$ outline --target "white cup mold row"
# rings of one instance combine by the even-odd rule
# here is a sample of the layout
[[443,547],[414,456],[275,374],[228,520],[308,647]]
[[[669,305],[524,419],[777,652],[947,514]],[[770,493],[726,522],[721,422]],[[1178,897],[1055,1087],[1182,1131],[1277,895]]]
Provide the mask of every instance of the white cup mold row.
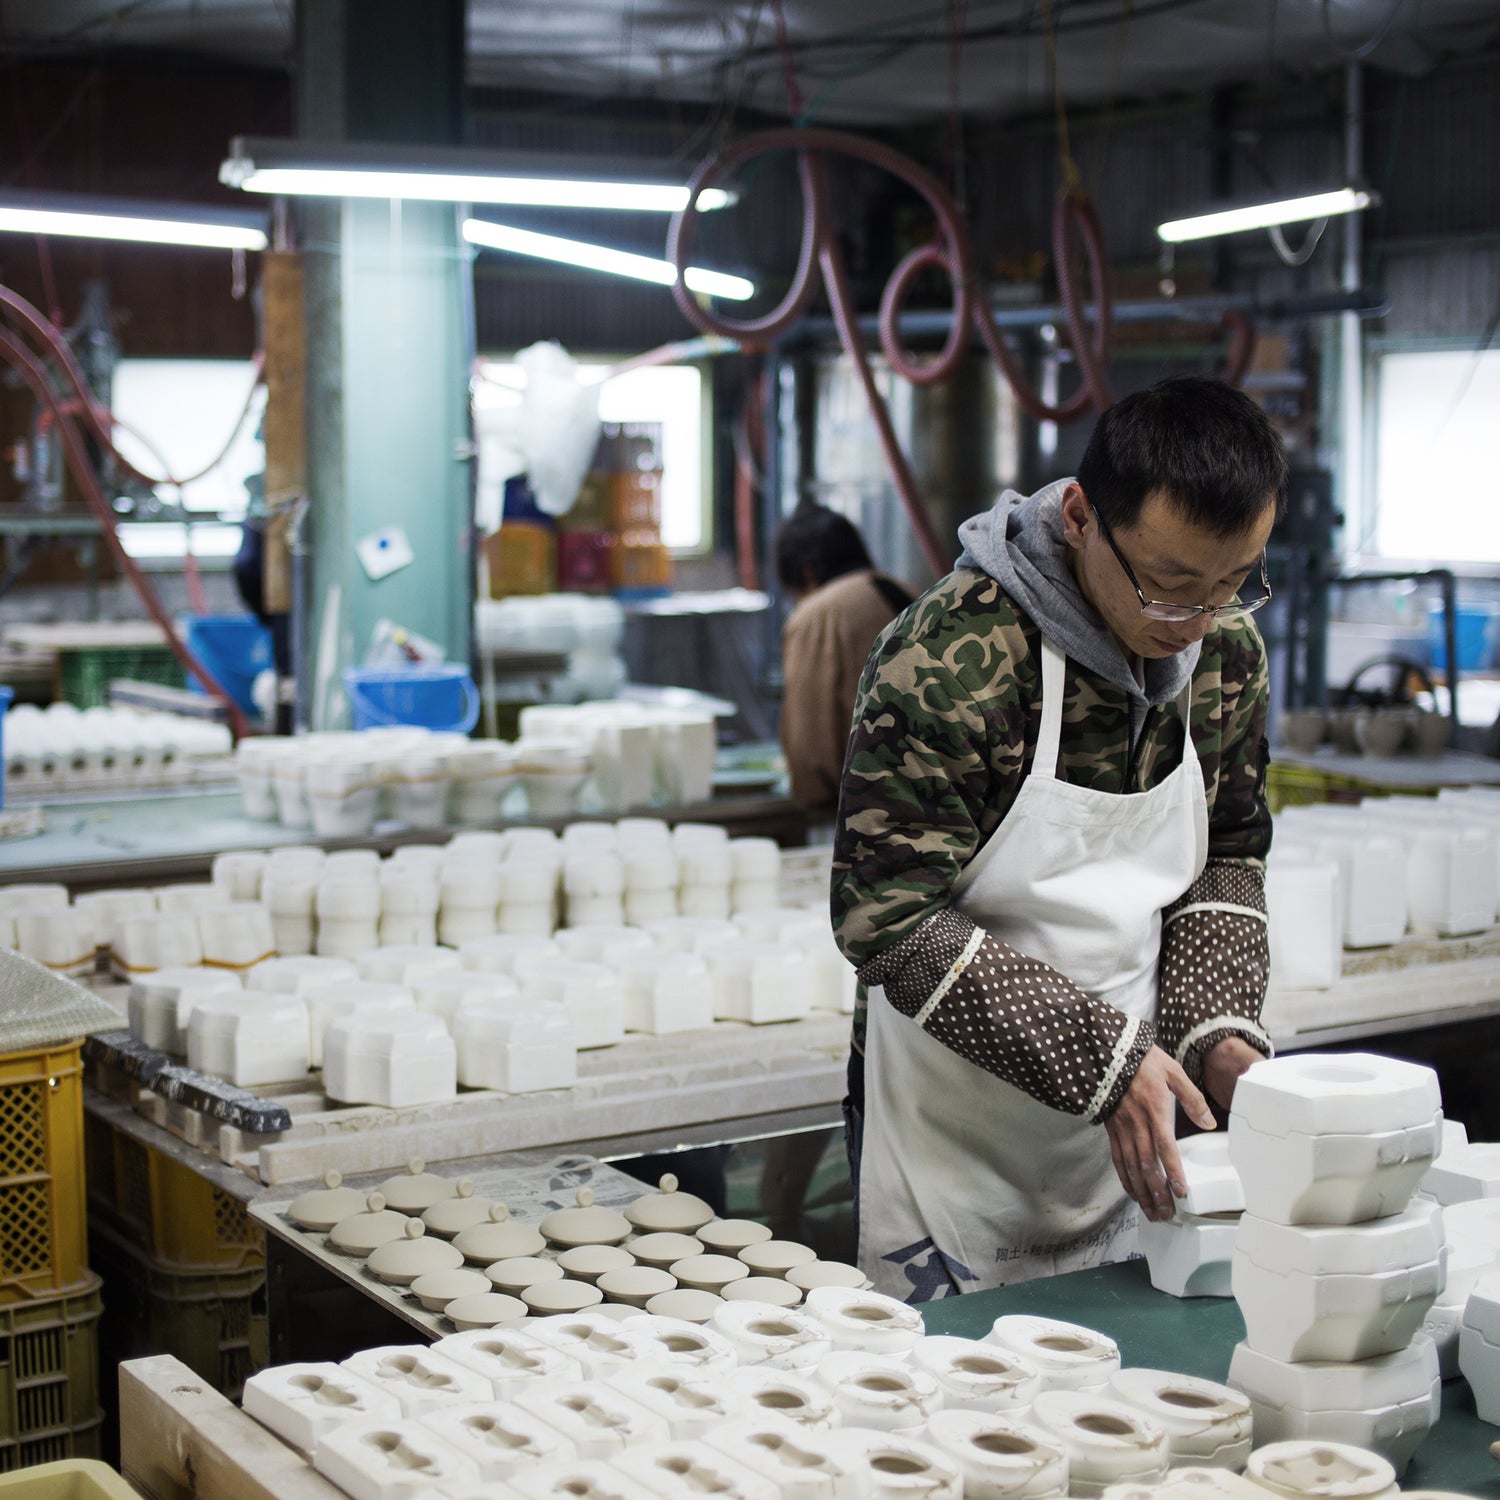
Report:
[[639,1362],[646,1349],[622,1324],[591,1309],[570,1315],[559,1315],[535,1319],[527,1324],[527,1331],[533,1339],[546,1344],[573,1359],[582,1368],[586,1380],[601,1380],[617,1369]]
[[403,986],[374,983],[357,979],[340,979],[302,992],[308,1019],[310,1065],[314,1068],[323,1068],[326,1033],[334,1021],[357,1013],[372,1016],[415,1012],[415,1001],[410,991]]
[[1469,1295],[1463,1314],[1459,1342],[1458,1363],[1473,1392],[1477,1411],[1482,1421],[1500,1425],[1500,1269],[1482,1278]]
[[1381,1454],[1400,1474],[1438,1417],[1440,1409],[1440,1373],[1436,1348],[1429,1337],[1419,1332],[1407,1349],[1354,1363],[1320,1361],[1293,1363],[1259,1354],[1243,1342],[1235,1348],[1228,1381],[1252,1401],[1256,1439],[1263,1443],[1300,1438],[1351,1444]]
[[724,1500],[781,1500],[772,1480],[757,1469],[748,1467],[718,1448],[699,1441],[685,1439],[628,1450],[616,1461],[616,1467],[664,1500],[699,1500],[707,1493]]
[[933,1376],[942,1392],[944,1409],[980,1412],[1020,1414],[1031,1406],[1042,1387],[1040,1372],[1028,1359],[1010,1350],[953,1336],[933,1335],[922,1338],[906,1356],[912,1364]]
[[751,1409],[747,1398],[728,1389],[717,1379],[682,1370],[624,1367],[611,1375],[607,1383],[665,1422],[672,1440],[677,1441],[707,1437],[716,1427],[749,1413]]
[[187,1044],[186,1028],[193,1009],[200,1001],[214,995],[241,993],[240,979],[232,973],[198,968],[173,968],[154,971],[139,977],[131,983],[127,1003],[130,1033],[143,1045],[178,1055],[185,1053]]
[[1400,1214],[1354,1226],[1285,1226],[1247,1214],[1241,1218],[1233,1256],[1232,1282],[1252,1350],[1284,1361],[1359,1361],[1406,1348],[1443,1288],[1445,1251],[1442,1211],[1432,1202],[1416,1201]]
[[727,1337],[712,1326],[697,1325],[669,1317],[648,1314],[630,1322],[626,1331],[648,1361],[705,1377],[723,1375],[738,1367],[737,1350]]
[[1450,1148],[1447,1144],[1422,1179],[1420,1192],[1444,1206],[1480,1199],[1500,1199],[1500,1143],[1465,1143]]
[[1250,1400],[1237,1390],[1206,1380],[1165,1371],[1127,1367],[1110,1378],[1109,1397],[1145,1413],[1167,1433],[1171,1466],[1191,1465],[1240,1471],[1249,1457],[1252,1443],[1252,1413]]
[[432,1346],[435,1353],[486,1378],[492,1387],[495,1400],[508,1401],[522,1389],[546,1383],[576,1382],[584,1377],[582,1367],[577,1360],[552,1345],[538,1341],[517,1327],[504,1327],[487,1330],[474,1330],[445,1337]]
[[362,1350],[342,1362],[342,1367],[398,1399],[404,1416],[412,1420],[440,1406],[472,1404],[493,1399],[493,1385],[484,1375],[451,1359],[425,1345],[395,1345]]
[[715,946],[705,955],[712,974],[715,1019],[761,1024],[800,1019],[810,1014],[810,1000],[803,980],[804,958],[799,949],[773,943],[743,940]]
[[[518,1473],[508,1481],[510,1489],[523,1500],[661,1500],[660,1496],[619,1471],[615,1465],[601,1461],[579,1460],[569,1464],[550,1464]],[[496,1492],[490,1491],[482,1495],[459,1494],[454,1500],[492,1500]]]
[[191,1068],[219,1077],[241,1088],[299,1079],[307,1072],[309,1061],[309,1038],[306,1006],[299,997],[254,995],[241,991],[207,997],[196,1003],[188,1022],[187,1057]]
[[1118,1344],[1099,1332],[1070,1322],[1023,1314],[1009,1314],[997,1319],[983,1341],[1024,1356],[1038,1371],[1044,1391],[1102,1389],[1121,1366]]
[[830,1331],[813,1317],[796,1309],[771,1308],[752,1302],[726,1301],[715,1309],[711,1321],[712,1327],[732,1345],[742,1367],[762,1366],[771,1369],[811,1372],[833,1349]]
[[512,1398],[517,1405],[570,1440],[581,1459],[617,1460],[624,1451],[637,1445],[668,1440],[667,1422],[601,1381],[587,1380],[524,1388]]
[[843,1418],[842,1426],[888,1431],[918,1432],[942,1405],[942,1394],[934,1377],[924,1369],[907,1364],[899,1357],[855,1351],[829,1353],[816,1367],[815,1378],[831,1392]]
[[719,1423],[703,1434],[703,1441],[768,1479],[782,1500],[862,1500],[863,1491],[858,1473],[834,1454],[833,1447],[808,1428],[776,1416],[758,1412]]
[[246,988],[254,992],[304,995],[332,984],[358,980],[358,972],[353,963],[340,959],[309,956],[276,957],[254,966],[246,977]]
[[1231,1295],[1231,1264],[1240,1215],[1195,1216],[1182,1213],[1180,1206],[1174,1218],[1160,1221],[1141,1221],[1138,1236],[1139,1248],[1146,1258],[1152,1287],[1178,1298],[1204,1296],[1227,1297]]
[[805,1311],[828,1330],[835,1352],[854,1351],[898,1355],[908,1353],[925,1334],[925,1326],[918,1310],[894,1298],[870,1291],[840,1287],[820,1287],[809,1292],[804,1303]]
[[1068,1494],[1068,1459],[1063,1445],[1049,1432],[1014,1415],[946,1407],[929,1421],[924,1440],[958,1466],[963,1473],[965,1500],[1046,1500]]
[[498,999],[465,1006],[452,1018],[451,1029],[458,1053],[458,1081],[466,1087],[490,1089],[510,1094],[572,1088],[577,1080],[577,1030],[571,1013],[564,1004]]
[[376,1016],[360,1010],[332,1021],[324,1037],[324,1088],[331,1098],[348,1103],[364,1103],[396,1108],[453,1098],[457,1091],[457,1062],[455,1044],[439,1017],[413,1011]]
[[1091,1391],[1055,1390],[1041,1393],[1032,1410],[1032,1421],[1056,1437],[1068,1456],[1070,1494],[1083,1500],[1101,1495],[1109,1485],[1128,1481],[1152,1485],[1165,1480],[1171,1453],[1166,1429],[1139,1409]]
[[1431,1069],[1374,1054],[1301,1055],[1258,1062],[1237,1083],[1229,1127],[1230,1156],[1243,1184],[1247,1211],[1279,1223],[1351,1224],[1399,1213],[1404,1209],[1440,1147],[1441,1104],[1437,1078]]
[[867,1500],[961,1500],[965,1491],[963,1470],[939,1449],[908,1434],[844,1428],[829,1434],[824,1440],[836,1458],[858,1472]]
[[550,1464],[568,1464],[577,1457],[573,1446],[560,1432],[512,1404],[483,1403],[465,1406],[447,1406],[423,1414],[422,1425],[474,1463],[484,1484],[501,1484],[520,1474]]
[[620,982],[614,972],[602,964],[575,962],[563,959],[539,959],[518,962],[515,975],[527,1002],[546,1001],[561,1003],[567,1008],[573,1020],[578,1049],[585,1050],[615,1045],[624,1039],[624,1000]]
[[1396,1474],[1391,1464],[1375,1453],[1350,1444],[1294,1440],[1268,1442],[1253,1452],[1247,1464],[1246,1478],[1261,1488],[1290,1500],[1393,1500],[1397,1493]]
[[256,1373],[245,1382],[242,1405],[245,1412],[305,1455],[311,1455],[321,1437],[352,1421],[389,1421],[401,1418],[401,1404],[391,1393],[332,1363],[300,1363],[273,1367]]
[[749,1399],[753,1411],[777,1417],[811,1431],[831,1431],[841,1425],[841,1416],[828,1390],[809,1375],[761,1364],[752,1366],[744,1365],[723,1377],[726,1386]]
[[479,1472],[470,1460],[418,1421],[399,1420],[351,1422],[333,1430],[320,1440],[312,1456],[315,1470],[354,1500],[417,1500],[437,1490],[477,1484]]

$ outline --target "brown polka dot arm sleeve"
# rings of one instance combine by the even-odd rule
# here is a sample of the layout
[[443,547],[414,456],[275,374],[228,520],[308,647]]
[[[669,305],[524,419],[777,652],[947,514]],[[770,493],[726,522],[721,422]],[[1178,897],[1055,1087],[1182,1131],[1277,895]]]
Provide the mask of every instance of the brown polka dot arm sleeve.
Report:
[[1058,971],[1001,943],[952,908],[941,911],[858,971],[866,986],[882,986],[886,1000],[957,1054],[1050,1107],[1100,1123],[1114,1111],[1155,1039],[1154,1027],[1084,994]]
[[1269,1057],[1272,1043],[1259,1022],[1268,976],[1267,924],[1263,867],[1257,860],[1210,860],[1194,885],[1163,914],[1158,1021],[1160,1045],[1177,1059],[1195,1083],[1201,1085],[1204,1059],[1218,1042],[1237,1035]]

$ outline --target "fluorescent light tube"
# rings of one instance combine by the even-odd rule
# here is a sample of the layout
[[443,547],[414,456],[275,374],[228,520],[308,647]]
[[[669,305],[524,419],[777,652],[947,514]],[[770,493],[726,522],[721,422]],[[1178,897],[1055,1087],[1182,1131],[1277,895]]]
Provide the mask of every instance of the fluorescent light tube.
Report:
[[260,251],[267,248],[267,234],[252,216],[230,214],[178,204],[144,204],[127,200],[85,199],[62,195],[30,194],[13,198],[0,198],[0,231],[222,249]]
[[[669,287],[676,283],[676,268],[669,261],[477,219],[466,219],[463,228],[465,240],[480,246],[646,281]],[[735,301],[747,300],[755,294],[754,284],[743,277],[689,266],[683,278],[688,289]]]
[[1156,230],[1160,239],[1170,244],[1314,220],[1363,210],[1378,202],[1377,195],[1367,190],[1347,187],[1330,192],[1246,207],[1224,210],[1160,224]]

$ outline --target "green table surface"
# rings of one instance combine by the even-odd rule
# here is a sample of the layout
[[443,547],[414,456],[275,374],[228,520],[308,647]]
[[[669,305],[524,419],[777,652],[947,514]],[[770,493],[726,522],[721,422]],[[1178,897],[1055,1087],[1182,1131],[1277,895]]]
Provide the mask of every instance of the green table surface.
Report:
[[[1235,1302],[1224,1298],[1176,1298],[1152,1289],[1144,1260],[1134,1261],[931,1302],[921,1307],[928,1332],[981,1338],[999,1316],[1016,1312],[1065,1319],[1107,1334],[1119,1344],[1124,1365],[1172,1370],[1221,1382],[1226,1378],[1234,1345],[1244,1337],[1244,1325]],[[1500,1500],[1500,1463],[1489,1456],[1490,1444],[1500,1438],[1500,1429],[1479,1420],[1467,1382],[1459,1379],[1444,1384],[1442,1418],[1421,1446],[1401,1481],[1402,1490],[1438,1489]]]

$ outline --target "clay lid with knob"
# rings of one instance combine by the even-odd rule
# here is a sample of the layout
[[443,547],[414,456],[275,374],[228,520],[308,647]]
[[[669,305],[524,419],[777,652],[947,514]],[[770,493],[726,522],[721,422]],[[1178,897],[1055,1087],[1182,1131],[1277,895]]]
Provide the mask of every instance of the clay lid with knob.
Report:
[[397,1285],[407,1285],[422,1274],[432,1271],[457,1269],[463,1265],[463,1256],[450,1242],[425,1235],[425,1226],[421,1218],[407,1218],[403,1236],[384,1242],[372,1251],[366,1262],[367,1268],[383,1281]]
[[356,1257],[364,1257],[380,1245],[405,1236],[408,1215],[387,1208],[384,1196],[377,1192],[365,1198],[365,1210],[351,1215],[333,1226],[328,1235],[329,1240],[337,1249]]
[[453,1243],[467,1261],[480,1266],[508,1259],[533,1256],[546,1247],[541,1232],[534,1227],[511,1220],[508,1208],[501,1202],[491,1204],[486,1220],[462,1231],[454,1237]]
[[631,1234],[632,1224],[628,1219],[612,1210],[595,1205],[594,1192],[586,1187],[578,1190],[576,1207],[555,1211],[541,1222],[541,1233],[551,1244],[568,1248],[589,1244],[608,1245],[617,1244]]
[[455,1195],[434,1203],[422,1213],[422,1218],[430,1233],[449,1239],[469,1228],[489,1221],[493,1200],[475,1194],[475,1186],[471,1179],[463,1178],[455,1184]]
[[287,1211],[288,1217],[302,1229],[317,1232],[327,1232],[341,1221],[359,1212],[364,1208],[367,1194],[356,1189],[341,1187],[342,1178],[340,1173],[331,1170],[324,1174],[322,1187],[305,1192],[292,1201]]
[[669,1231],[690,1234],[716,1218],[715,1212],[704,1200],[692,1194],[680,1191],[677,1177],[669,1172],[660,1179],[658,1192],[644,1194],[625,1209],[625,1217],[638,1229],[646,1232]]
[[384,1194],[390,1207],[410,1214],[420,1214],[435,1204],[454,1195],[455,1185],[449,1180],[426,1171],[424,1160],[414,1156],[408,1163],[406,1172],[392,1177],[380,1185],[378,1191]]

